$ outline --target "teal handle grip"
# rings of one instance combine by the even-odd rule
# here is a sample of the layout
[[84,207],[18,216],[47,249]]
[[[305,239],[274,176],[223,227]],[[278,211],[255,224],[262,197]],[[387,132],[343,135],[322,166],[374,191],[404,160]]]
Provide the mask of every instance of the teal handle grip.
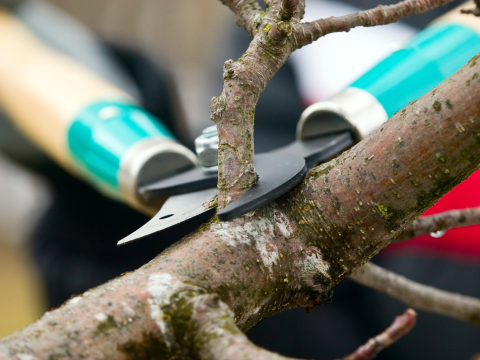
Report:
[[402,49],[394,53],[379,63],[353,83],[351,87],[365,90],[374,96],[379,101],[386,111],[389,117],[412,101],[425,94],[462,67],[471,58],[480,51],[480,37],[478,33],[468,27],[455,24],[439,22],[421,31]]
[[112,101],[102,101],[91,105],[84,109],[75,119],[69,129],[67,137],[70,151],[72,156],[87,178],[98,187],[111,193],[115,193],[120,196],[121,192],[118,175],[122,158],[130,147],[143,139],[150,138],[162,138],[175,140],[171,132],[156,118],[142,109],[132,104]]

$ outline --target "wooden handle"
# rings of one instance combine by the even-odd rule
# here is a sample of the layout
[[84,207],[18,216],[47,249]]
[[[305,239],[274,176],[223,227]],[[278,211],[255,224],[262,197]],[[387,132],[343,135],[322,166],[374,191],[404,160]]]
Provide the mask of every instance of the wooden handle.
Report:
[[51,156],[63,165],[71,169],[75,167],[68,150],[66,140],[66,134],[70,125],[80,111],[89,105],[100,100],[114,100],[133,101],[129,96],[100,78],[81,65],[51,49],[40,41],[12,15],[5,11],[0,10],[0,105],[8,114],[19,129]]

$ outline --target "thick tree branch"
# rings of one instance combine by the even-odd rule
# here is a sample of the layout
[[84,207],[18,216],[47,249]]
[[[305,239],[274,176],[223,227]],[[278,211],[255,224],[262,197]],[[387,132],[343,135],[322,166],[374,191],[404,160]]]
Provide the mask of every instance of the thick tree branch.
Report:
[[[233,315],[225,315],[224,330],[235,335],[237,330],[229,326],[231,317],[241,331],[248,330],[264,318],[293,307],[312,308],[331,295],[331,289],[391,242],[407,226],[440,198],[477,169],[480,163],[480,76],[480,56],[476,55],[464,67],[437,87],[396,114],[376,132],[334,160],[312,170],[298,187],[275,202],[230,222],[221,222],[215,218],[173,246],[139,270],[121,277],[71,300],[61,308],[46,314],[36,323],[0,341],[0,359],[24,358],[142,358],[181,359],[198,357],[202,337],[196,331],[201,314],[196,304],[205,304],[218,298],[231,309]],[[291,22],[279,20],[271,8],[261,20],[258,31],[245,55],[235,62],[229,61],[225,65],[223,94],[212,101],[212,117],[220,130],[219,165],[220,206],[244,192],[256,180],[253,162],[253,117],[256,101],[270,79],[293,51]]]
[[403,231],[392,243],[396,243],[412,239],[419,236],[440,231],[446,231],[450,229],[480,224],[480,207],[476,208],[449,211],[433,215],[423,217],[416,220]]
[[234,12],[237,25],[243,27],[253,38],[257,31],[257,27],[254,20],[259,18],[262,15],[263,11],[259,4],[256,0],[221,0],[222,3],[230,8]]
[[364,345],[348,356],[341,359],[342,360],[368,360],[373,358],[382,350],[388,347],[410,331],[415,324],[417,313],[411,309],[407,309],[403,314],[395,318],[394,322],[383,332],[371,339]]
[[296,47],[299,48],[309,44],[330,33],[341,32],[347,32],[352,29],[359,26],[370,27],[374,26],[391,24],[407,16],[419,14],[444,5],[454,0],[406,0],[396,4],[386,6],[380,5],[373,9],[338,17],[332,17],[296,25],[294,28],[294,36],[296,40]]
[[221,360],[225,359],[234,360],[285,360],[292,359],[268,351],[255,346],[236,325],[233,318],[234,316],[229,307],[220,300],[218,296],[206,295],[195,297],[191,303],[190,318],[194,324],[191,328],[192,332],[189,337],[193,340],[192,344],[199,359],[212,360]]
[[480,299],[461,295],[437,289],[433,287],[417,283],[371,263],[367,263],[354,272],[350,277],[351,280],[392,297],[404,303],[410,307],[451,317],[475,324],[480,325]]

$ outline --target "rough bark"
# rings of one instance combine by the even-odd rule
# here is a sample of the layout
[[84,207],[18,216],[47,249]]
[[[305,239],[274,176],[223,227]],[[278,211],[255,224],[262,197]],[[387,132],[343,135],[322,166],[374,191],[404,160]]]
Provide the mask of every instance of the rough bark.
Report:
[[[212,340],[241,330],[246,331],[264,318],[292,307],[311,308],[330,296],[332,287],[383,248],[411,222],[439,198],[477,169],[480,162],[480,102],[478,96],[480,89],[480,56],[478,55],[459,71],[433,90],[392,117],[383,127],[359,144],[332,161],[312,170],[302,184],[278,201],[234,221],[221,223],[215,218],[196,232],[177,243],[139,270],[121,277],[71,300],[64,306],[43,316],[38,322],[0,341],[0,359],[70,357],[131,359],[150,358],[168,359],[194,357],[208,350]],[[228,309],[211,332],[204,332],[198,322],[202,320],[197,304],[208,298]]]
[[253,40],[244,55],[236,61],[230,60],[225,62],[223,75],[224,81],[223,91],[221,95],[212,99],[211,106],[212,119],[217,126],[219,133],[219,205],[220,209],[239,197],[255,183],[257,179],[254,166],[254,154],[253,133],[255,108],[259,98],[267,84],[278,70],[286,61],[293,50],[292,43],[289,39],[291,35],[291,26],[289,21],[281,21],[276,15],[283,8],[278,1],[268,5],[267,12],[255,16],[254,21]]

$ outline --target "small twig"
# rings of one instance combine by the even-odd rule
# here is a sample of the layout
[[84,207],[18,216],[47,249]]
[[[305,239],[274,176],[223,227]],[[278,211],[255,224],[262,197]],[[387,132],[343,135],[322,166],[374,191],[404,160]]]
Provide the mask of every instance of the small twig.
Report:
[[385,331],[371,339],[365,344],[357,349],[356,351],[348,356],[341,359],[342,360],[368,360],[373,358],[382,350],[388,347],[410,331],[415,324],[417,315],[415,311],[411,309],[407,309],[402,315],[396,317],[394,321]]
[[445,291],[415,282],[371,263],[367,263],[355,271],[350,277],[351,280],[392,297],[404,303],[410,307],[451,317],[480,325],[480,300],[475,298]]
[[444,5],[454,0],[406,0],[396,4],[387,6],[380,5],[373,9],[338,17],[332,17],[318,20],[297,25],[294,30],[294,34],[297,42],[297,48],[305,46],[330,33],[346,31],[359,26],[369,27],[374,26],[391,24],[407,16],[419,14]]
[[480,207],[474,208],[459,210],[454,210],[423,217],[416,220],[401,233],[392,243],[396,243],[412,239],[419,236],[439,231],[445,231],[454,228],[463,227],[480,224]]
[[467,10],[463,9],[462,8],[461,13],[466,14],[472,14],[477,17],[480,16],[480,0],[474,0],[476,7],[473,9],[469,9]]
[[299,0],[282,0],[280,8],[278,12],[278,18],[282,20],[290,20],[293,16],[299,4]]
[[237,25],[242,27],[253,37],[257,31],[257,27],[254,21],[255,18],[260,16],[263,12],[263,10],[260,6],[257,0],[220,0],[223,4],[227,6],[234,12],[235,16],[235,20]]

